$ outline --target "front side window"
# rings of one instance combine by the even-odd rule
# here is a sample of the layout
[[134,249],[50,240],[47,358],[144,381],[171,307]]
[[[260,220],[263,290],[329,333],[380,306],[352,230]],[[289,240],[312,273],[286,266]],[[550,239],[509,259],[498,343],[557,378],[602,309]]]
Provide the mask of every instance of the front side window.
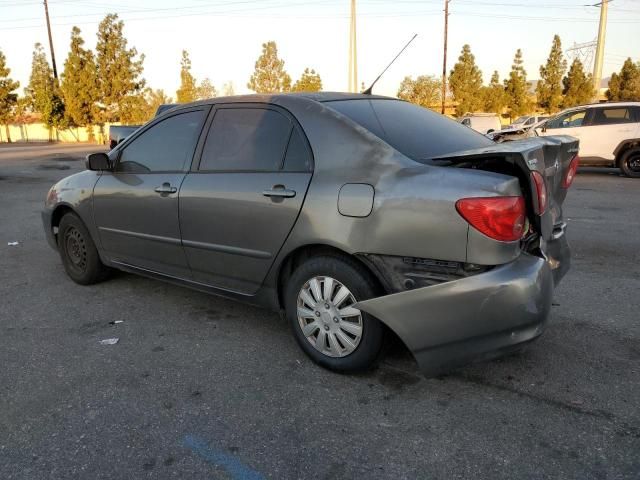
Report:
[[516,124],[520,124],[525,122],[529,117],[527,116],[523,116],[519,117],[512,123]]
[[594,114],[592,125],[603,125],[614,124],[629,123],[633,122],[631,109],[626,107],[615,107],[610,108],[596,108]]
[[535,120],[534,117],[532,117],[528,119],[525,123],[525,125],[531,125],[533,124]]
[[192,158],[206,113],[206,110],[197,110],[172,116],[152,126],[137,137],[128,145],[124,147],[117,165],[117,172],[143,173],[174,171],[182,171]]
[[557,117],[547,123],[547,128],[568,128],[579,127],[583,124],[586,114],[586,110],[580,110],[578,111],[568,112]]
[[275,171],[281,168],[285,152],[292,128],[290,120],[285,116],[274,110],[259,108],[221,108],[216,112],[203,149],[200,170],[239,171]]

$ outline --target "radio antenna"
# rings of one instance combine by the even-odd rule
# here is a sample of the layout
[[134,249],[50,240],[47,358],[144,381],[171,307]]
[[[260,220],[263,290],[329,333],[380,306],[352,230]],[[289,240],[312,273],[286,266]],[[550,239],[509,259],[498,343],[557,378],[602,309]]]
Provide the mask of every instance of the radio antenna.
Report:
[[362,93],[366,95],[372,95],[372,90],[374,86],[377,82],[388,69],[405,50],[413,41],[417,36],[417,32],[405,45],[400,51],[387,66],[378,76],[370,86],[365,90]]

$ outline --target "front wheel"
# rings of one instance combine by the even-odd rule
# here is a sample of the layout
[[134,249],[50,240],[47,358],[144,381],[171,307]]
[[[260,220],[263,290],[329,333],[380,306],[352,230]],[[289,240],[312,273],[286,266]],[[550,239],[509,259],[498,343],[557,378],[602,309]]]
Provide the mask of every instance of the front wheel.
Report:
[[57,235],[59,252],[66,272],[73,281],[82,285],[88,285],[100,282],[107,277],[109,270],[101,261],[94,243],[87,229],[81,219],[75,213],[67,213],[62,218],[60,222]]
[[624,153],[620,159],[620,167],[622,171],[626,176],[634,178],[640,178],[640,148],[632,148]]
[[383,341],[383,326],[378,320],[352,306],[359,301],[378,296],[379,290],[375,281],[367,271],[355,261],[345,257],[321,256],[310,259],[298,267],[288,281],[285,294],[285,307],[287,316],[299,345],[312,360],[324,367],[335,371],[346,372],[360,371],[374,366],[381,352]]

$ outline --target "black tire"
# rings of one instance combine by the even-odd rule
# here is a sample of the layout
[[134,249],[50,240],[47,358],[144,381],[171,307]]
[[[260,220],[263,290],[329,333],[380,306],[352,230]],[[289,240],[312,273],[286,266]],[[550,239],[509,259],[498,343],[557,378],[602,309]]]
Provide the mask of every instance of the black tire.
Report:
[[633,178],[640,178],[640,148],[636,147],[628,150],[620,157],[619,165],[622,172],[627,176]]
[[83,285],[95,284],[102,281],[108,276],[109,270],[101,261],[94,243],[87,229],[81,219],[74,213],[67,213],[62,218],[59,224],[57,238],[59,251],[65,271],[74,282]]
[[362,332],[359,342],[354,350],[346,356],[333,357],[320,352],[303,333],[297,314],[298,304],[298,296],[302,288],[314,277],[331,277],[345,286],[353,295],[356,301],[360,301],[378,296],[381,291],[374,279],[365,268],[356,261],[347,257],[327,255],[311,258],[296,268],[285,287],[285,306],[286,314],[297,342],[305,353],[316,363],[328,369],[339,372],[351,372],[360,371],[372,368],[376,365],[382,351],[384,331],[383,324],[373,317],[362,311]]

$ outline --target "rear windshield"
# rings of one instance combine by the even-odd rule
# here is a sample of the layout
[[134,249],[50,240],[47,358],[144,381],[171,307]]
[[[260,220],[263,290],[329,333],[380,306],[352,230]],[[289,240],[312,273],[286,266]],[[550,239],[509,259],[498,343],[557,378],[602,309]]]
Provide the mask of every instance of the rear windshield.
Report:
[[491,146],[494,142],[464,125],[432,111],[401,100],[371,99],[328,101],[325,104],[359,124],[409,158],[424,163],[434,158],[458,151]]

